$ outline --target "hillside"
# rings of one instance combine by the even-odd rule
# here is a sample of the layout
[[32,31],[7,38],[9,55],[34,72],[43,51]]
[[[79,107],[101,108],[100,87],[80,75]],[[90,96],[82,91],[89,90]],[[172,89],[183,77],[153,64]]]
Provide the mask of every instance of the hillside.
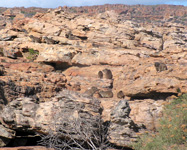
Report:
[[[144,132],[155,133],[159,126],[159,120],[163,115],[164,104],[183,94],[187,93],[187,38],[186,34],[187,28],[186,24],[174,22],[155,15],[158,10],[164,7],[169,9],[176,8],[174,12],[179,18],[187,14],[184,6],[171,6],[167,5],[155,6],[157,11],[153,11],[152,6],[145,6],[105,5],[89,7],[89,12],[85,13],[80,10],[88,7],[73,8],[61,7],[40,12],[34,13],[30,16],[25,16],[23,12],[8,9],[4,11],[2,16],[5,20],[5,24],[0,31],[0,147],[7,146],[27,146],[36,145],[39,140],[43,137],[43,145],[58,149],[62,148],[97,149],[132,149],[132,144],[138,141],[138,136]],[[131,8],[137,7],[144,8],[147,12],[140,10],[142,14],[144,13],[145,22],[139,21],[135,19],[125,19],[125,17],[137,17]],[[129,13],[119,11],[111,10],[99,13],[91,13],[97,10],[97,12],[110,7],[116,9],[120,7],[129,7]],[[162,16],[171,16],[173,12],[169,12]],[[149,21],[149,16],[153,21]]]
[[114,5],[106,4],[106,5],[86,7],[70,7],[67,9],[71,12],[80,13],[78,14],[85,13],[89,15],[92,15],[103,12],[113,10],[117,13],[121,15],[124,20],[132,20],[140,22],[161,21],[166,21],[180,23],[185,24],[187,20],[187,7],[183,6],[171,5],[154,5],[150,6],[140,5],[126,5],[118,4]]
[[[179,23],[184,25],[187,24],[187,7],[183,6],[175,5],[154,5],[150,6],[140,5],[128,5],[116,4],[114,5],[108,4],[104,5],[93,6],[75,7],[69,7],[63,6],[63,9],[70,13],[76,13],[80,15],[82,14],[86,14],[90,16],[107,11],[113,10],[118,14],[120,14],[120,19],[123,20],[132,20],[139,23],[153,22],[158,24],[159,23],[170,22],[175,23]],[[22,7],[18,7],[10,8],[12,9],[0,7],[0,28],[3,28],[6,24],[6,22],[11,22],[16,15],[24,14],[24,17],[32,17],[37,12],[41,13],[43,12],[47,12],[48,9],[42,8],[31,7],[27,8]],[[3,15],[10,11],[11,9],[11,12],[12,16],[9,16]]]

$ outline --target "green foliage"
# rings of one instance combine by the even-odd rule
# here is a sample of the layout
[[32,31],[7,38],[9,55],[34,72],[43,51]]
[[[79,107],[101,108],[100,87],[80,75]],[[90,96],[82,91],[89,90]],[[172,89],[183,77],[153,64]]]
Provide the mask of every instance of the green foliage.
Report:
[[185,94],[180,97],[174,100],[170,103],[166,105],[163,114],[164,114],[160,121],[160,125],[158,129],[157,133],[150,135],[152,134],[145,134],[141,136],[140,135],[139,141],[135,144],[133,146],[135,150],[181,150],[185,150],[187,146],[187,94]]
[[4,56],[3,48],[0,48],[0,56]]
[[14,20],[15,16],[12,16],[8,19],[10,20]]
[[26,12],[25,11],[21,11],[21,13],[25,14]]
[[39,52],[34,50],[35,49],[28,49],[29,53],[32,55],[33,55],[37,54],[38,56]]
[[180,93],[181,93],[181,92],[180,88],[177,88],[177,92]]
[[28,54],[27,59],[33,60],[36,59],[37,55],[38,57],[39,52],[31,48],[32,49],[28,49]]
[[37,13],[35,12],[31,12],[21,11],[22,15],[23,13],[25,17],[31,17],[35,15]]

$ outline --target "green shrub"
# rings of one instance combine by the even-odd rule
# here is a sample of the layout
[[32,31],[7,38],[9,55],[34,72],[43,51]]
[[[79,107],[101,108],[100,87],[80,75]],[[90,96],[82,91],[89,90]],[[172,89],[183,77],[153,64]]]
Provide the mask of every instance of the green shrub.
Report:
[[139,140],[136,144],[132,145],[135,150],[185,150],[187,147],[187,94],[185,94],[180,97],[174,100],[170,103],[166,105],[164,110],[163,112],[163,116],[160,121],[160,125],[158,129],[157,133],[152,134],[145,134],[141,136],[140,136]]
[[4,48],[0,48],[0,56],[4,56],[3,49]]
[[27,59],[33,60],[36,59],[39,53],[39,52],[31,48],[32,49],[28,49],[28,52]]
[[15,16],[12,16],[8,19],[10,20],[14,20]]

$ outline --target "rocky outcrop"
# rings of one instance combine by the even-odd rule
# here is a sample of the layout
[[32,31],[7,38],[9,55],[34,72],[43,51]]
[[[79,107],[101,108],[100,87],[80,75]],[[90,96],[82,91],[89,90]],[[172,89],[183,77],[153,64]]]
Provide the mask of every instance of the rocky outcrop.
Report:
[[[82,120],[81,124],[81,128],[85,129],[87,134],[86,136],[90,136],[94,131],[91,130],[97,130],[96,125],[98,124],[98,120],[102,111],[102,108],[99,101],[93,98],[84,97],[77,93],[71,92],[65,90],[60,93],[54,98],[51,101],[40,103],[36,100],[32,98],[20,98],[16,99],[8,104],[1,112],[1,121],[2,125],[0,126],[2,131],[1,137],[7,141],[7,139],[11,139],[16,138],[17,132],[21,132],[29,137],[31,135],[35,135],[38,133],[49,134],[49,132],[60,132],[56,126],[63,127],[64,132],[63,132],[62,136],[70,136],[71,132],[74,139],[83,140],[84,137],[80,137],[79,133],[74,132],[73,133],[74,129],[79,122],[79,120]],[[72,123],[76,120],[76,124]],[[3,146],[5,145],[0,145]]]
[[3,125],[0,125],[0,147],[4,147],[5,146],[9,143],[11,139],[13,139],[15,135],[15,131],[14,131],[10,129],[5,128]]
[[[186,63],[187,56],[186,33],[186,26],[179,24],[164,23],[159,25],[150,23],[141,25],[133,21],[124,20],[117,14],[113,11],[108,11],[104,13],[91,16],[71,13],[61,8],[54,10],[50,10],[46,13],[38,13],[33,17],[20,20],[0,31],[1,38],[0,45],[0,108],[5,112],[12,110],[9,117],[4,117],[5,125],[10,121],[11,126],[7,128],[23,130],[26,126],[30,130],[45,132],[49,121],[48,114],[44,109],[49,109],[49,114],[54,104],[62,106],[58,102],[57,94],[65,89],[78,92],[85,95],[98,98],[103,108],[102,117],[103,120],[115,123],[116,114],[111,110],[119,111],[114,108],[120,100],[124,99],[128,100],[132,111],[130,115],[133,119],[122,122],[127,125],[133,122],[140,125],[143,124],[148,130],[156,130],[158,119],[162,114],[162,110],[163,102],[168,100],[169,97],[176,96],[187,92]],[[126,145],[113,137],[119,136],[126,140],[127,136],[123,137],[121,131],[125,132],[129,126],[125,126],[124,130],[119,124],[113,124],[116,129],[111,129],[116,132],[111,133],[113,138],[113,143],[117,145]],[[46,118],[40,118],[37,113],[46,113]],[[111,121],[110,115],[112,111],[115,117]],[[18,115],[15,116],[13,110],[18,110]],[[25,102],[30,107],[24,108]],[[74,106],[71,106],[73,115],[74,111]],[[134,133],[128,135],[134,138]],[[94,111],[89,108],[89,112]],[[38,115],[38,120],[34,117]],[[117,95],[121,92],[122,96]],[[32,110],[33,114],[28,113]],[[51,101],[52,99],[57,101]],[[127,140],[127,143],[131,142]]]
[[158,128],[159,120],[162,116],[162,112],[164,105],[164,100],[158,100],[156,101],[152,99],[145,99],[143,100],[139,100],[129,101],[129,103],[131,110],[130,115],[129,115],[134,122],[140,126],[144,126],[149,130],[154,131]]
[[115,144],[118,146],[129,147],[133,142],[137,141],[137,137],[139,137],[135,134],[138,132],[139,128],[132,120],[129,116],[131,110],[129,106],[128,101],[124,100],[121,100],[114,108],[111,113],[111,123],[109,129],[109,134],[110,142]]
[[[26,62],[20,60],[20,62],[16,60],[17,59],[11,60],[12,59],[2,57],[0,60],[3,62],[1,63],[3,66],[1,70],[2,70],[3,76],[1,76],[0,81],[0,85],[2,88],[3,100],[9,102],[19,97],[32,97],[36,99],[40,99],[40,101],[46,101],[52,97],[64,87],[66,82],[66,77],[62,74],[59,72],[53,72],[55,68],[49,65],[36,63]],[[1,96],[0,99],[2,99]]]

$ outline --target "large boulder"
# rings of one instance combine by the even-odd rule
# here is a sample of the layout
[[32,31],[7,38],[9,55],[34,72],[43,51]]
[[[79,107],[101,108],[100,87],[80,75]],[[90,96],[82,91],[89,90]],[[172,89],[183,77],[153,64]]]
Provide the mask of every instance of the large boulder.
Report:
[[129,116],[131,109],[130,109],[128,101],[124,100],[121,100],[114,108],[111,113],[111,121],[109,129],[109,138],[110,142],[118,146],[130,147],[130,146],[133,142],[137,141],[137,137],[138,137],[136,133],[138,132],[139,128],[133,121]]

